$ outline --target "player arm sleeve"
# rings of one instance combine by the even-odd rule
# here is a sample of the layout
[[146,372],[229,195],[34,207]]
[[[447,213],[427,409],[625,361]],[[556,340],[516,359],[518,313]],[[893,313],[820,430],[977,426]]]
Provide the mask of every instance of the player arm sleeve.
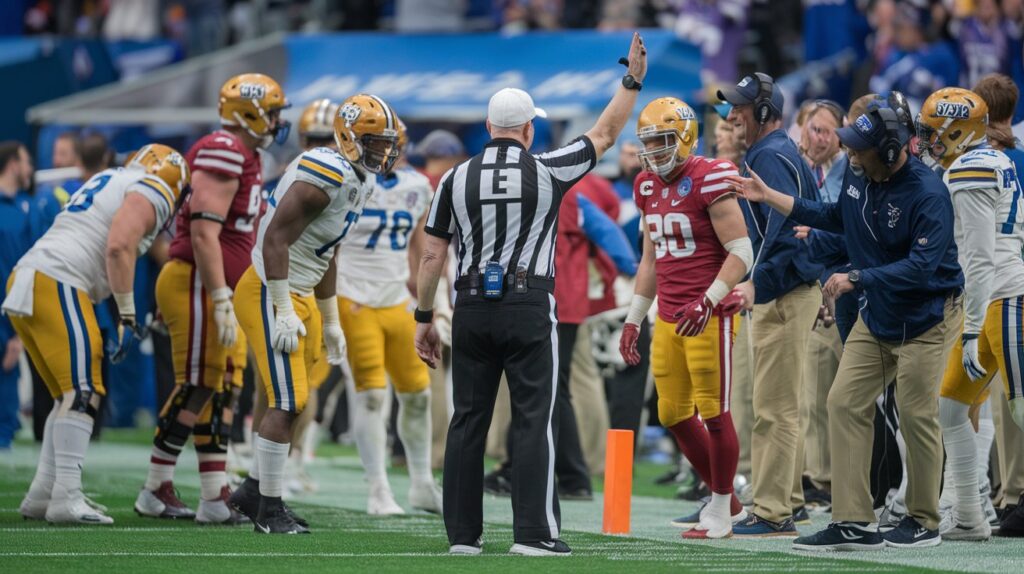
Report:
[[456,229],[456,223],[452,207],[452,181],[456,171],[454,167],[442,177],[427,213],[427,217],[424,230],[428,234],[442,239],[449,240],[453,237]]
[[174,195],[169,187],[161,179],[154,177],[145,177],[127,188],[125,193],[137,193],[148,201],[154,208],[156,215],[156,224],[155,228],[159,230],[174,212],[175,204]]
[[585,135],[574,140],[564,147],[542,154],[534,156],[538,162],[546,166],[556,186],[563,195],[597,165],[597,154],[591,139]]
[[896,291],[906,291],[924,288],[944,257],[949,246],[953,241],[954,216],[951,203],[948,199],[932,196],[921,202],[914,210],[912,216],[911,233],[912,247],[907,257],[889,264],[861,270],[861,284],[864,289],[884,288]]
[[998,196],[996,189],[983,189],[961,190],[953,192],[953,202],[956,215],[964,231],[964,239],[957,247],[964,263],[965,285],[965,316],[964,333],[976,334],[981,332],[992,291],[992,285],[996,270],[994,266],[996,202]]
[[589,240],[609,255],[620,273],[630,276],[635,276],[638,263],[634,252],[621,228],[593,203],[583,195],[578,195],[578,202],[582,229]]

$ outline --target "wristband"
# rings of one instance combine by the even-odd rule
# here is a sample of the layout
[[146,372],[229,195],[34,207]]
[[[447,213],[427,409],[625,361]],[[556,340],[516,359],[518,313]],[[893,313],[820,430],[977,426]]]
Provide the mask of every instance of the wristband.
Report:
[[433,309],[428,310],[424,310],[417,308],[414,312],[414,318],[417,323],[431,323],[433,319]]
[[330,297],[323,299],[316,299],[316,304],[321,314],[323,324],[340,324],[338,304],[336,297]]
[[267,280],[267,288],[270,293],[273,304],[279,314],[294,314],[294,309],[290,295],[290,291],[287,279],[280,279],[276,280]]
[[626,318],[626,323],[639,325],[647,315],[654,299],[634,294],[631,300],[630,308]]
[[134,317],[136,314],[133,292],[128,292],[126,293],[114,293],[113,295],[120,316],[123,317],[129,316]]
[[717,278],[711,285],[706,292],[705,295],[711,302],[713,306],[717,306],[720,301],[729,294],[731,290],[725,282]]
[[215,213],[207,212],[192,212],[190,215],[190,221],[203,220],[209,221],[223,225],[226,222],[225,217]]
[[232,296],[232,288],[226,286],[213,290],[210,294],[211,300],[215,303],[219,303],[230,300]]

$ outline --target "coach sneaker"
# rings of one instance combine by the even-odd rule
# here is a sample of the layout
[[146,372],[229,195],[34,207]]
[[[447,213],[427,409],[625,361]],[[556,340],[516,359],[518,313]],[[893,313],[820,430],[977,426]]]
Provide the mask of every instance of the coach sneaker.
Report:
[[280,498],[273,499],[262,497],[258,516],[254,522],[254,532],[265,534],[309,534],[310,530],[296,522],[293,517],[285,508]]
[[793,520],[796,525],[811,525],[812,523],[810,516],[805,505],[793,510]]
[[1024,495],[1022,495],[1016,505],[1007,505],[1004,509],[1000,522],[1000,527],[996,535],[1002,537],[1024,537]]
[[449,554],[456,555],[478,555],[482,553],[483,539],[479,537],[473,544],[452,544],[449,549]]
[[571,550],[567,544],[560,540],[556,539],[555,540],[515,543],[508,553],[513,554],[527,556],[567,556],[571,555]]
[[51,499],[45,514],[45,520],[51,523],[58,524],[65,523],[107,525],[113,524],[113,519],[102,512],[96,510],[86,503],[84,497],[79,494],[65,499]]
[[833,522],[826,528],[812,535],[799,537],[794,540],[793,548],[797,550],[810,551],[845,551],[868,550],[881,550],[885,548],[885,542],[880,534],[867,522]]
[[900,549],[932,547],[941,544],[942,539],[937,529],[925,529],[913,516],[906,516],[896,528],[881,534],[886,546]]
[[415,509],[437,514],[441,513],[443,508],[442,493],[440,489],[432,478],[428,481],[414,481],[410,487],[408,495],[409,505]]
[[220,495],[217,499],[211,500],[207,500],[201,499],[197,508],[195,521],[199,524],[206,525],[213,524],[232,525],[237,525],[251,521],[248,517],[230,507],[228,503],[231,495],[230,488],[226,485],[222,487]]
[[156,491],[151,491],[143,488],[139,494],[134,505],[134,510],[141,516],[161,518],[193,520],[196,514],[181,501],[171,481],[164,481]]
[[788,518],[778,523],[766,520],[754,513],[750,513],[746,520],[733,526],[733,536],[739,538],[791,537],[796,537],[798,534],[792,518]]
[[397,503],[390,488],[387,483],[381,482],[370,486],[367,504],[367,514],[377,516],[401,515],[406,513]]
[[[701,498],[701,505],[700,509],[689,515],[674,519],[669,523],[673,526],[685,529],[693,529],[700,523],[701,515],[704,510],[710,501],[710,497]],[[747,511],[740,506],[740,511],[732,516],[732,524],[737,524],[747,519],[748,515]]]

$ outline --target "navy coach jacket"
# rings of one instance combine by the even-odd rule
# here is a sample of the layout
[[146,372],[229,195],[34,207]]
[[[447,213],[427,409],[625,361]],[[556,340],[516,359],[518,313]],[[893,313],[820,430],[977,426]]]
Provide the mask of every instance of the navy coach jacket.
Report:
[[964,277],[957,260],[957,251],[954,239],[954,213],[950,197],[941,179],[917,158],[911,156],[905,165],[886,182],[878,183],[856,177],[848,170],[843,182],[843,190],[836,204],[828,204],[802,199],[796,199],[791,218],[815,228],[844,234],[852,268],[861,271],[861,317],[872,334],[881,340],[901,342],[917,337],[943,320],[946,297],[963,289]]
[[[766,303],[786,294],[799,285],[811,283],[819,279],[825,267],[811,259],[809,245],[795,237],[793,218],[785,218],[765,204],[753,204],[740,200],[755,256],[754,266],[751,276],[755,289],[755,304]],[[819,195],[814,176],[800,155],[796,146],[783,130],[776,130],[752,146],[746,154],[745,163],[772,188],[792,196],[817,202]]]

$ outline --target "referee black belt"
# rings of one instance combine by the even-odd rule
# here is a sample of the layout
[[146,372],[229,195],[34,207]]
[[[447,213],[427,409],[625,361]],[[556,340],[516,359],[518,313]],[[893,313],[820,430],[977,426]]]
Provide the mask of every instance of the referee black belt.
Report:
[[[526,285],[528,289],[540,289],[553,294],[555,283],[554,279],[535,275],[528,275],[526,278]],[[482,275],[468,275],[457,278],[454,284],[455,291],[459,291],[471,289],[482,289]],[[506,292],[510,292],[514,288],[515,282],[515,273],[509,273],[504,276],[504,281],[506,288]]]

